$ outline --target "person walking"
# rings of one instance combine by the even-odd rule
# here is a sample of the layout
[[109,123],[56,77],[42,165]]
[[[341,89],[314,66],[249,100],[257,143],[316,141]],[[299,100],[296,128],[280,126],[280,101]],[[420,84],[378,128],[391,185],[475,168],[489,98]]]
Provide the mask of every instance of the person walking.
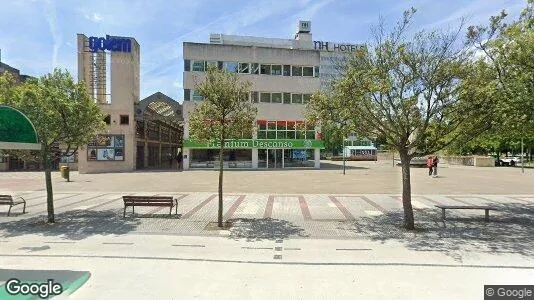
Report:
[[429,174],[427,175],[431,176],[433,173],[433,164],[434,166],[433,157],[431,156],[429,156],[427,160],[426,164],[429,170]]
[[176,158],[178,166],[178,170],[181,171],[182,171],[182,166],[183,160],[182,151],[181,151],[177,154]]
[[434,178],[438,176],[437,172],[437,168],[438,166],[439,160],[437,156],[434,156],[433,161],[433,176]]

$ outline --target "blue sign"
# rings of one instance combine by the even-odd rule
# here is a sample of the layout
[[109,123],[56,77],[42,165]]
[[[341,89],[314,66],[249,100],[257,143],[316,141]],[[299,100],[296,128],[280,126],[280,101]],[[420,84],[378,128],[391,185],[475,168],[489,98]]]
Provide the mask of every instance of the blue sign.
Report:
[[302,150],[298,149],[299,150],[293,150],[293,159],[300,159],[305,160],[307,159],[307,155],[306,150]]
[[114,37],[107,35],[105,38],[91,37],[89,39],[89,47],[92,52],[104,51],[106,50],[114,52],[122,52],[131,53],[131,40],[127,38]]

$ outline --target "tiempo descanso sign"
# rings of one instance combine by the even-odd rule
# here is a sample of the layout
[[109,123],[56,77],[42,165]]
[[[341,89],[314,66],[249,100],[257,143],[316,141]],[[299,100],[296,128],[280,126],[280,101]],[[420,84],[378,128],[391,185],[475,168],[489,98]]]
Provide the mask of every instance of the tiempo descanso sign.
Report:
[[131,53],[131,40],[128,38],[115,37],[107,35],[105,38],[101,37],[89,37],[89,47],[92,52],[104,51],[107,50],[113,52],[122,52]]

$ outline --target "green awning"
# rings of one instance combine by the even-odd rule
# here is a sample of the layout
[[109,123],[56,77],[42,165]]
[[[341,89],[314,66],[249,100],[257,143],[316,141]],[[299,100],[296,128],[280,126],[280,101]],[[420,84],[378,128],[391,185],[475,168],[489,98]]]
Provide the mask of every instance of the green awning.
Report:
[[0,105],[0,149],[9,150],[41,150],[41,145],[38,140],[37,134],[33,125],[29,119],[21,112],[11,107]]

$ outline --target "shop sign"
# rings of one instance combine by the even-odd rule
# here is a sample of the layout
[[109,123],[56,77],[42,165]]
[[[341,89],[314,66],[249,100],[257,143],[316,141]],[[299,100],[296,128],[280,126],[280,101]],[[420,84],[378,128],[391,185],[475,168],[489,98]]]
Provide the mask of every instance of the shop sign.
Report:
[[122,52],[131,53],[131,40],[128,38],[113,37],[108,35],[107,34],[105,38],[101,37],[89,37],[89,47],[92,52],[96,52],[103,51],[107,50],[113,52]]
[[316,50],[332,52],[354,52],[361,47],[363,46],[361,45],[349,44],[343,44],[331,42],[318,41],[314,41],[314,49]]
[[[312,140],[298,139],[294,140],[288,139],[242,139],[238,140],[226,140],[224,146],[227,149],[303,149],[325,149],[324,144],[322,140]],[[219,141],[199,142],[188,139],[184,141],[183,148],[204,149],[218,149],[221,145]]]

